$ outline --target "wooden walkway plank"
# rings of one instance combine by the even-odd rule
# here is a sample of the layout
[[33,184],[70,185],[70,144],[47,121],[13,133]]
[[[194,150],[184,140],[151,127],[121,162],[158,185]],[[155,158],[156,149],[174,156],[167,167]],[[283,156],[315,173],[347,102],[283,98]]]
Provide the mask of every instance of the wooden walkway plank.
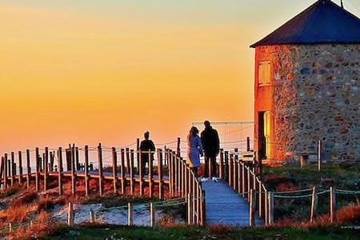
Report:
[[[220,180],[218,181],[206,181],[202,183],[203,190],[205,191],[206,205],[206,223],[209,225],[226,225],[240,227],[250,227],[250,208],[248,202],[232,189],[226,182]],[[257,226],[263,225],[263,221],[256,217],[255,221]]]

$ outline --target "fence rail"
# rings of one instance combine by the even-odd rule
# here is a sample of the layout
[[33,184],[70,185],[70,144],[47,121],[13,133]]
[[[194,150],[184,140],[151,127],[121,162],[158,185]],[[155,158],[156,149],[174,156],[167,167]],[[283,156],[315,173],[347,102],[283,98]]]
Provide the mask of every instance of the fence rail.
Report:
[[[76,194],[80,183],[84,185],[85,197],[95,192],[90,185],[90,180],[95,179],[97,183],[95,193],[101,196],[105,194],[105,183],[112,183],[112,193],[135,195],[137,189],[140,196],[145,195],[145,189],[150,198],[155,196],[156,189],[158,199],[164,199],[166,192],[170,198],[181,197],[187,202],[187,224],[205,225],[205,195],[200,183],[186,161],[180,155],[179,149],[176,151],[166,148],[153,151],[142,151],[138,149],[105,147],[100,144],[95,147],[84,146],[83,148],[71,144],[66,148],[49,149],[47,147],[43,149],[37,148],[33,151],[25,150],[25,161],[23,162],[23,153],[19,151],[16,155],[14,152],[4,154],[1,158],[0,169],[0,186],[5,189],[16,184],[25,185],[28,189],[33,183],[37,192],[49,190],[50,181],[57,182],[58,195],[64,195],[64,184],[70,181],[71,187],[71,194]],[[25,163],[25,172],[22,164]]]

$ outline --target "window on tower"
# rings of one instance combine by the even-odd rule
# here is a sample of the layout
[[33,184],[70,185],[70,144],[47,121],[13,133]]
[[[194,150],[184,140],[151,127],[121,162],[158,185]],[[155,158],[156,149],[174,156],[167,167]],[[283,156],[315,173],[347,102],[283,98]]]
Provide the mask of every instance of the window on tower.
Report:
[[259,78],[259,85],[269,85],[271,82],[271,62],[269,61],[262,61],[264,62],[260,62],[258,70]]

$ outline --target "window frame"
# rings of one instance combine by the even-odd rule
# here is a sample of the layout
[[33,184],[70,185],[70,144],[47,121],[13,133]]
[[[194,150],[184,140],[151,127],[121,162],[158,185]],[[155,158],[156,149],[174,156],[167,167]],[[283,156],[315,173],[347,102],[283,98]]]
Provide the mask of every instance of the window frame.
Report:
[[[261,61],[259,62],[257,72],[258,70],[258,86],[266,86],[271,85],[272,81],[272,62],[268,60],[264,60],[266,61]],[[266,81],[266,82],[262,80],[265,74],[260,73],[262,72],[262,68],[265,64],[268,65],[268,74],[269,79],[266,79],[269,81]]]

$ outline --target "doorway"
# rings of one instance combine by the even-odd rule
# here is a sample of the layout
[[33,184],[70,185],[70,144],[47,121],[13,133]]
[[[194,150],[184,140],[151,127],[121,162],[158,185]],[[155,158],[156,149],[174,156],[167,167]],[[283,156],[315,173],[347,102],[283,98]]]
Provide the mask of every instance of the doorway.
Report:
[[263,112],[259,112],[258,121],[258,127],[259,151],[259,157],[261,160],[265,160],[269,158],[271,153],[271,141],[270,143],[271,135],[271,115],[269,111],[265,111]]

